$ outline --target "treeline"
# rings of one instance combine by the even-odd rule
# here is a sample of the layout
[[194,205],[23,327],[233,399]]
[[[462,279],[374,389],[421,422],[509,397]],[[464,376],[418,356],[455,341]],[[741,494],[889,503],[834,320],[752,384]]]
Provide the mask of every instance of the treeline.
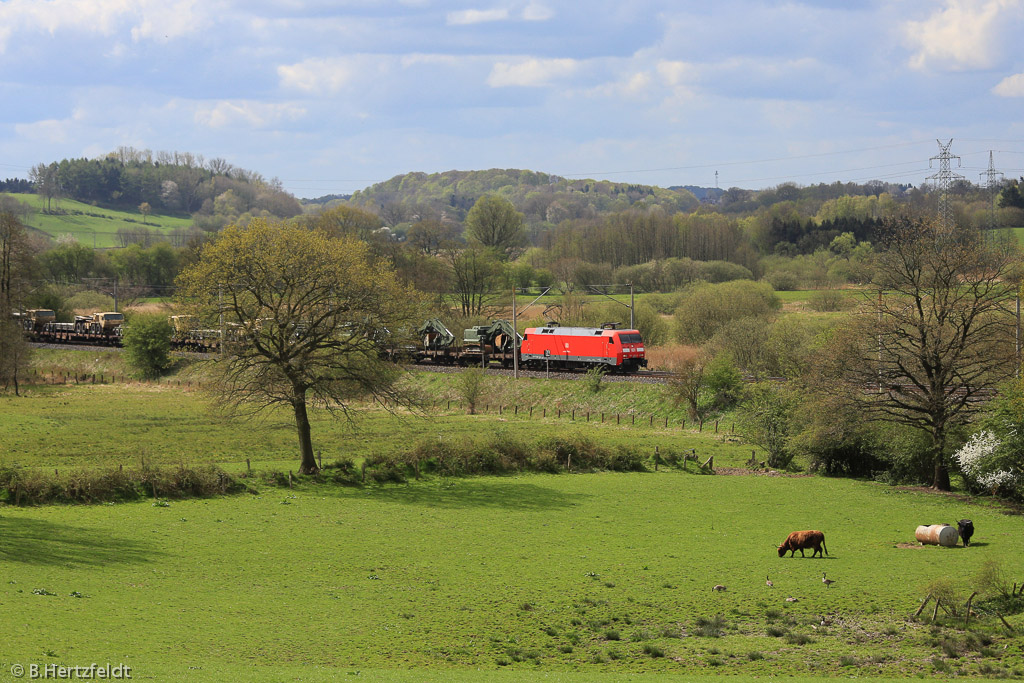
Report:
[[[234,167],[223,159],[205,160],[201,155],[173,152],[159,152],[122,147],[100,159],[66,159],[48,164],[40,163],[30,170],[30,188],[46,200],[46,211],[59,211],[59,199],[64,198],[116,208],[134,210],[144,204],[157,214],[195,214],[198,227],[214,231],[227,223],[217,216],[265,215],[279,217],[292,217],[302,213],[301,205],[292,195],[284,191],[277,180],[268,181],[257,173]],[[5,191],[27,191],[23,183]]]

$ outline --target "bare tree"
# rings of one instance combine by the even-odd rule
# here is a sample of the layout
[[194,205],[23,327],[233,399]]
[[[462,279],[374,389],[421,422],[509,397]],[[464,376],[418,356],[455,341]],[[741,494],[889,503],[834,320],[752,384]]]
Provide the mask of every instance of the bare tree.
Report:
[[947,439],[951,429],[967,421],[978,405],[977,400],[1013,373],[1018,361],[1014,352],[1015,317],[1012,311],[1021,256],[1015,242],[967,229],[943,230],[935,220],[902,218],[887,222],[876,267],[876,293],[833,341],[819,367],[871,418],[908,425],[929,434],[934,488],[949,490]]
[[29,359],[30,349],[19,326],[14,319],[14,313],[22,307],[28,288],[29,269],[31,265],[31,250],[26,230],[13,212],[0,208],[0,381],[6,386],[13,386],[16,396],[19,392],[19,377],[24,371]]
[[486,306],[498,296],[498,278],[500,271],[500,265],[487,250],[472,247],[463,249],[451,246],[444,253],[443,258],[449,268],[463,316],[480,315]]

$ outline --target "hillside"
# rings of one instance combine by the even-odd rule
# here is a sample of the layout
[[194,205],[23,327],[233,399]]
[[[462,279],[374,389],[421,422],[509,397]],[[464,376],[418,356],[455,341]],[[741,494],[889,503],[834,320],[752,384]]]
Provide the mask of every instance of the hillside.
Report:
[[141,213],[101,208],[73,200],[65,199],[55,202],[50,213],[44,213],[46,199],[36,194],[8,194],[13,198],[32,207],[34,211],[25,217],[24,221],[27,226],[54,239],[67,234],[74,236],[80,243],[98,248],[123,246],[123,240],[132,238],[128,233],[140,233],[142,229],[161,235],[172,241],[183,241],[193,223],[192,217],[161,215],[154,212],[144,218]]
[[628,209],[633,205],[661,206],[669,213],[693,210],[700,203],[691,192],[683,189],[671,190],[655,186],[582,179],[569,179],[540,172],[518,169],[490,169],[478,171],[451,171],[429,174],[417,172],[404,174],[354,193],[349,201],[354,205],[378,209],[387,224],[396,225],[411,220],[415,216],[432,216],[461,221],[479,197],[488,193],[497,193],[510,200],[524,215],[528,223],[557,223],[563,220]]

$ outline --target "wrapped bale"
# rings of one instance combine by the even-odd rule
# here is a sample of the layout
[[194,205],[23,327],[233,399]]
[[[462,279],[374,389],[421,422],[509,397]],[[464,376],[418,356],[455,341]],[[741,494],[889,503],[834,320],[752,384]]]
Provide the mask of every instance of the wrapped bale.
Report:
[[938,545],[946,547],[952,547],[956,546],[959,539],[958,529],[947,524],[935,524],[933,525],[924,525],[918,526],[915,532],[915,538],[924,545]]

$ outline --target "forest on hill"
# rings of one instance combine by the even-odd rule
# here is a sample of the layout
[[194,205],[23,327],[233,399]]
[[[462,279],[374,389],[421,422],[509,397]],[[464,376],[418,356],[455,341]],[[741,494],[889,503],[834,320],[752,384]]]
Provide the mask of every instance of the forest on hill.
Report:
[[[171,291],[178,268],[194,259],[200,246],[229,224],[246,224],[256,218],[325,226],[335,234],[351,234],[371,243],[375,252],[388,258],[406,281],[429,293],[462,293],[462,313],[481,316],[490,291],[507,288],[513,282],[522,286],[559,284],[566,292],[598,284],[632,283],[646,292],[672,292],[695,281],[720,282],[738,278],[766,280],[777,290],[858,285],[871,277],[867,264],[881,222],[901,213],[935,212],[939,195],[931,185],[914,186],[881,182],[799,185],[787,183],[761,190],[673,187],[570,178],[524,169],[405,173],[346,196],[332,195],[301,201],[261,174],[196,154],[120,148],[102,157],[37,164],[29,178],[0,182],[2,204],[31,228],[45,225],[52,241],[39,245],[39,280],[69,286],[95,278],[110,278],[154,293]],[[1024,205],[1018,180],[1009,180],[995,191],[962,180],[952,185],[947,197],[958,224],[980,228],[1024,226]],[[89,213],[90,220],[104,221],[101,211],[122,211],[105,241],[88,240],[93,246],[131,248],[123,253],[90,248],[80,234],[63,234],[54,218],[66,213]],[[506,221],[506,237],[487,236],[481,224]],[[159,217],[174,217],[176,223],[159,227]],[[493,214],[483,222],[473,212]]]

